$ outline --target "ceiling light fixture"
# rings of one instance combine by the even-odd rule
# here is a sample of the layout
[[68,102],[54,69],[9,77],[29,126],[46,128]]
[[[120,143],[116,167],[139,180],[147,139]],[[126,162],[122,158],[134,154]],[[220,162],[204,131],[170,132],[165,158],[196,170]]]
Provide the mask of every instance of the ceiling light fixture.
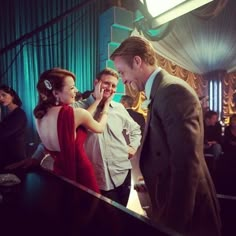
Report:
[[178,17],[187,13],[208,3],[214,0],[164,0],[166,1],[160,0],[140,0],[141,4],[142,4],[141,9],[140,9],[144,16],[144,17],[148,18],[149,24],[151,28],[156,28]]

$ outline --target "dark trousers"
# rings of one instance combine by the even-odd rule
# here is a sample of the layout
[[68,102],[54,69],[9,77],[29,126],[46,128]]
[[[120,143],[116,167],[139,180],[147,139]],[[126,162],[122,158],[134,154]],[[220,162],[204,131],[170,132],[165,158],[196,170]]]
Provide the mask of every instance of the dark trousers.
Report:
[[126,207],[126,206],[128,202],[129,197],[131,188],[131,171],[130,169],[122,185],[120,185],[120,186],[108,191],[100,190],[102,195],[115,201],[121,204]]

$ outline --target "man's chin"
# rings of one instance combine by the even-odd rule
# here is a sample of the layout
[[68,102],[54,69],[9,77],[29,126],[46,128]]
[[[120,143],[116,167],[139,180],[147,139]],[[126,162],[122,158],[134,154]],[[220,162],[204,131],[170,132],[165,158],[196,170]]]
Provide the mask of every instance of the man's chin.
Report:
[[132,90],[136,91],[140,91],[139,87],[138,86],[135,82],[132,82],[129,84]]
[[104,92],[103,97],[103,99],[107,99],[112,95],[110,93],[108,94],[109,93],[105,94]]

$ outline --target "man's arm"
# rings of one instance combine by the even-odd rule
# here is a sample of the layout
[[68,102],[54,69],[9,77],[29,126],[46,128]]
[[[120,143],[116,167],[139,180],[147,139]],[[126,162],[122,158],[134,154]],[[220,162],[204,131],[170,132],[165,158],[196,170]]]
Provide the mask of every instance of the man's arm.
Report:
[[6,170],[10,170],[21,169],[28,169],[34,167],[40,166],[40,164],[42,160],[45,156],[47,153],[45,148],[42,143],[40,143],[35,151],[32,156],[28,158],[18,162],[12,164],[5,167]]
[[126,133],[128,134],[129,138],[128,148],[129,158],[132,158],[135,154],[137,150],[140,145],[141,141],[141,130],[139,125],[133,119],[129,114],[126,109],[122,107],[121,109],[122,109],[121,111],[125,120],[123,130],[124,128],[127,132]]

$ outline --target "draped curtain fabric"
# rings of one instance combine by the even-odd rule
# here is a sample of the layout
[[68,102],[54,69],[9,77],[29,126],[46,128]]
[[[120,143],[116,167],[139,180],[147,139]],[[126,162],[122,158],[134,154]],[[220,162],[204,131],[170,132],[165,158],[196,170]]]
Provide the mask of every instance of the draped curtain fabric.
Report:
[[[213,12],[214,17],[207,19],[203,17],[207,13],[203,13],[202,17],[194,13],[194,11],[184,15],[172,21],[173,26],[171,32],[164,38],[158,41],[153,41],[153,46],[157,49],[158,54],[171,61],[177,65],[191,72],[199,74],[204,74],[212,71],[221,70],[226,70],[228,73],[236,71],[236,46],[235,42],[236,34],[236,1],[232,0],[228,0],[227,4],[220,4],[221,1],[218,0],[220,5],[216,5],[215,8],[221,7],[216,17],[214,11]],[[207,5],[203,7],[210,7]],[[208,16],[210,16],[209,12]]]
[[[212,71],[227,71],[217,79],[221,78],[223,85],[223,117],[230,113],[235,112],[232,101],[232,97],[236,67],[236,45],[235,41],[236,37],[236,0],[214,0],[214,1],[202,7],[180,17],[172,21],[172,29],[165,37],[157,41],[151,41],[157,52],[159,65],[167,70],[168,72],[181,78],[188,82],[195,90],[199,97],[208,97],[208,80],[205,76]],[[140,94],[136,94],[128,87],[127,92],[135,96],[138,104],[143,96]],[[145,37],[145,34],[139,32],[135,29],[131,35],[137,35]],[[140,110],[140,105],[135,108]]]
[[236,101],[235,97],[236,93],[236,72],[234,73],[232,73],[228,74],[224,77],[222,86],[223,88],[223,112],[227,120],[226,122],[228,123],[228,118],[234,113],[236,113]]
[[224,8],[228,2],[228,0],[214,0],[214,1],[202,7],[198,8],[192,12],[195,15],[204,19],[206,19],[208,20],[213,18],[217,16]]
[[[96,0],[92,1],[78,0],[39,0],[11,0],[9,1],[2,1],[0,9],[0,26],[1,30],[0,41],[0,59],[0,83],[4,83],[14,88],[18,93],[23,103],[23,109],[26,111],[28,119],[28,141],[38,141],[38,137],[35,131],[34,121],[32,112],[37,102],[37,95],[36,86],[39,75],[45,70],[54,67],[61,67],[69,70],[75,73],[77,78],[76,85],[81,92],[92,89],[95,76],[99,67],[97,51],[98,43],[98,24],[100,12],[106,9],[106,4],[101,1]],[[48,23],[46,28],[37,32],[38,29]],[[11,48],[7,47],[16,41],[16,44]],[[51,24],[49,22],[59,17],[59,19]],[[63,13],[75,9],[62,17]],[[25,35],[31,37],[26,37],[20,41]],[[37,33],[31,34],[33,32]]]
[[199,97],[208,96],[208,82],[205,80],[204,79],[202,75],[196,74],[178,66],[170,61],[159,55],[158,56],[158,64],[163,68],[169,72],[171,74],[180,78],[184,80],[195,90]]

